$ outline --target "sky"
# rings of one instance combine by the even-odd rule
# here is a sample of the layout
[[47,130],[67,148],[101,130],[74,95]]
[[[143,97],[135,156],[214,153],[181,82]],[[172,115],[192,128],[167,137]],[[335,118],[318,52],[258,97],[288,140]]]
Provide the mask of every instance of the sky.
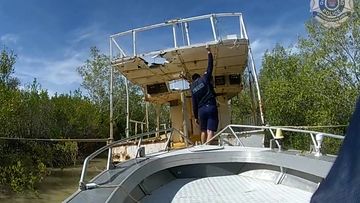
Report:
[[109,46],[109,36],[112,34],[166,21],[170,19],[191,17],[213,13],[232,12],[241,12],[243,15],[257,67],[261,67],[261,59],[266,50],[271,50],[278,43],[287,47],[296,44],[298,37],[306,35],[304,23],[312,17],[309,8],[310,0],[252,0],[126,0],[25,0],[0,0],[0,48],[6,47],[16,53],[17,59],[15,66],[15,76],[19,78],[23,87],[29,84],[36,78],[44,90],[46,88],[51,96],[55,93],[67,93],[81,87],[82,77],[77,73],[76,68],[82,65],[89,56],[90,47],[97,46],[103,53],[108,54]]

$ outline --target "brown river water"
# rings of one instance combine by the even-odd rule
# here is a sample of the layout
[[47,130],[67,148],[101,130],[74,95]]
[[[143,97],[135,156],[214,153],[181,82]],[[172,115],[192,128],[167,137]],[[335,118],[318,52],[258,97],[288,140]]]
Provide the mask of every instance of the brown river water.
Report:
[[[76,165],[78,166],[62,169],[49,169],[51,173],[48,177],[45,178],[37,190],[39,195],[37,196],[33,194],[4,194],[0,193],[0,203],[46,203],[61,202],[68,197],[78,189],[78,185],[81,173],[82,165]],[[88,171],[88,178],[93,177],[104,169],[106,165],[106,159],[94,159],[90,164]]]

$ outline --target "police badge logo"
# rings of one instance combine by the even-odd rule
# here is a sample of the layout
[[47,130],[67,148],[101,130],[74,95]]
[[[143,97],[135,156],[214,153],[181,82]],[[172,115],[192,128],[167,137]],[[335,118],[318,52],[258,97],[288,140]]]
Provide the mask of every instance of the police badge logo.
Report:
[[353,0],[311,0],[310,6],[310,10],[312,13],[315,19],[319,21],[321,23],[326,27],[336,27],[347,20],[350,16],[354,9],[353,2]]

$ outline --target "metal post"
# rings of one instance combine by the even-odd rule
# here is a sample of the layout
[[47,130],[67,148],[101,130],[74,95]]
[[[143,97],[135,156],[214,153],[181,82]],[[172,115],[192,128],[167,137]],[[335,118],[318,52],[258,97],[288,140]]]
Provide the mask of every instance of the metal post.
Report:
[[243,19],[242,14],[240,17],[240,25],[243,30],[244,38],[247,39],[248,39],[248,37],[245,25]]
[[[187,120],[188,118],[186,104],[186,99],[185,94],[182,90],[181,95],[182,108],[183,118],[183,125],[184,137],[188,138],[189,137],[188,134],[188,124]],[[187,144],[186,145],[187,147]]]
[[[259,106],[260,115],[263,126],[265,123],[265,121],[262,106],[262,101],[261,97],[259,84],[258,82],[257,73],[253,56],[251,47],[249,47],[249,52],[248,52],[250,56],[251,66],[254,79],[255,85],[257,90],[257,94]],[[240,15],[240,30],[242,27],[243,31],[244,37],[246,39],[248,39],[248,37],[245,25],[243,21],[242,15]]]
[[115,39],[111,37],[112,44],[113,42],[118,49],[119,49],[121,55],[122,53],[122,56],[126,56],[125,52],[123,50],[118,44]]
[[172,27],[173,31],[173,35],[174,43],[174,47],[177,48],[177,44],[176,33],[176,26],[175,28],[176,24],[173,24],[173,29]]
[[187,44],[189,47],[190,43],[189,30],[189,26],[187,22],[184,23],[185,29],[185,31],[187,40]]
[[112,56],[112,43],[110,38],[110,69],[110,105],[109,103],[110,107],[110,131],[109,140],[112,141],[113,139],[113,68],[111,64]]
[[136,56],[136,33],[133,29],[132,33],[133,43],[133,56]]
[[236,134],[232,128],[232,127],[229,126],[229,128],[231,132],[235,137],[237,139],[238,145],[241,145],[242,147],[246,147],[245,146],[238,136]]
[[239,18],[240,32],[240,38],[243,39],[244,37],[242,26],[242,15],[240,15]]
[[215,26],[214,17],[213,14],[210,18],[212,29],[214,40],[215,41],[217,41],[217,36]]
[[148,133],[149,131],[149,120],[148,107],[149,103],[146,101],[145,105],[146,109],[146,116],[145,114],[146,118],[146,129]]
[[256,107],[256,103],[255,98],[256,97],[255,93],[253,89],[253,85],[252,80],[253,76],[249,66],[251,65],[248,62],[248,71],[249,83],[249,87],[251,102],[251,106],[252,116],[254,120],[254,122],[250,122],[250,124],[256,125],[257,123]]
[[317,135],[316,133],[316,141],[317,143],[315,156],[318,157],[322,156],[321,150],[322,146],[323,139],[324,135],[322,133],[318,133]]
[[128,84],[128,80],[129,79],[125,78],[126,95],[126,128],[125,130],[127,139],[129,136],[129,124],[130,120],[129,109],[129,93]]
[[172,137],[174,129],[172,129],[170,133],[170,135],[165,134],[167,135],[165,136],[169,136],[168,137],[167,141],[165,145],[165,150],[164,148],[165,151],[168,150],[170,143],[170,141]]
[[160,131],[160,106],[158,103],[156,106],[156,129],[157,133],[156,131],[156,136],[159,137],[160,135],[158,131]]
[[252,53],[251,46],[249,49],[249,52],[251,60],[251,64],[253,76],[254,76],[255,84],[257,90],[257,94],[259,106],[260,115],[263,126],[265,123],[265,122],[262,106],[262,101],[260,91],[260,89],[258,81],[257,74],[255,66],[255,64]]
[[[142,138],[141,136],[138,142],[136,153],[136,154],[135,158],[137,158],[139,154],[139,150],[141,145],[142,139]],[[141,156],[140,155],[140,157],[141,157]]]
[[318,146],[315,140],[314,134],[312,133],[310,133],[310,136],[312,140],[314,147],[315,151]]
[[[110,115],[109,138],[109,145],[113,140],[113,68],[111,64],[112,56],[112,42],[111,37],[109,42],[110,48],[110,53],[109,51],[110,62],[110,105]],[[109,170],[111,166],[110,164],[112,161],[112,148],[109,148],[108,155],[107,165],[107,169]]]

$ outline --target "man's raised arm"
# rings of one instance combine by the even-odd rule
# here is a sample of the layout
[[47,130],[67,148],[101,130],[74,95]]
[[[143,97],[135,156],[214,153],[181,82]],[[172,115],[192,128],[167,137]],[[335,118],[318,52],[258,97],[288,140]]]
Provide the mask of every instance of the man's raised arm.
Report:
[[211,52],[209,47],[207,45],[207,48],[206,48],[208,52],[208,65],[207,70],[205,76],[206,80],[209,81],[210,81],[212,77],[213,65],[213,56]]

